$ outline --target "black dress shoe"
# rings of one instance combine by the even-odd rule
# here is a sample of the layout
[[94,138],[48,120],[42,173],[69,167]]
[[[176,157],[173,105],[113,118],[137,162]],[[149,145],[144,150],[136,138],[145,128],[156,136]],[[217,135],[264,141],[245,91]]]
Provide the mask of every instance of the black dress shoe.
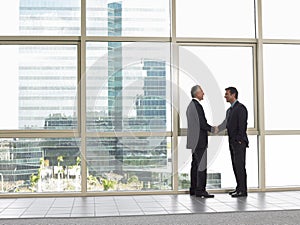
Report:
[[229,191],[228,194],[231,195],[237,192],[236,190],[231,190],[233,191]]
[[203,191],[205,192],[198,192],[196,193],[196,197],[205,198],[214,198],[214,195],[207,193],[209,192]]
[[247,196],[247,192],[243,192],[239,191],[239,192],[234,193],[230,196],[235,197],[246,197]]

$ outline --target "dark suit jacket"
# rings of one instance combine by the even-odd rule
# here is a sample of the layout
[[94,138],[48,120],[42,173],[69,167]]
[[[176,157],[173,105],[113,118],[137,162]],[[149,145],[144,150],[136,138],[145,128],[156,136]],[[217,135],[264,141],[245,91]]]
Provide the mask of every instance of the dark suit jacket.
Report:
[[186,112],[187,120],[188,124],[187,135],[187,148],[195,150],[197,146],[197,148],[206,148],[208,144],[208,131],[213,133],[213,129],[212,126],[208,124],[205,115],[202,105],[196,100],[194,98],[189,105]]
[[226,113],[229,114],[224,121],[219,127],[220,131],[225,129],[226,128],[228,133],[229,139],[229,141],[235,141],[239,142],[240,141],[244,141],[247,145],[247,147],[249,143],[246,131],[247,131],[247,126],[248,112],[246,108],[243,104],[238,101],[237,101],[232,108],[230,113]]

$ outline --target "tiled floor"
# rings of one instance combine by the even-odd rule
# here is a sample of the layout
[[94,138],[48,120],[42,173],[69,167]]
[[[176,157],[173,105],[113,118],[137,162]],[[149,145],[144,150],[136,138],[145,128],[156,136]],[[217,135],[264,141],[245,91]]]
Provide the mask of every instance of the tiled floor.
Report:
[[109,216],[140,215],[175,214],[223,212],[242,211],[277,210],[296,209],[300,209],[300,191],[292,192],[277,192],[255,193],[249,193],[247,198],[233,198],[226,194],[216,194],[214,199],[203,199],[189,196],[188,194],[184,195],[166,195],[132,196],[100,197],[78,197],[56,198],[42,198],[0,199],[0,218],[33,218],[56,217],[90,217]]

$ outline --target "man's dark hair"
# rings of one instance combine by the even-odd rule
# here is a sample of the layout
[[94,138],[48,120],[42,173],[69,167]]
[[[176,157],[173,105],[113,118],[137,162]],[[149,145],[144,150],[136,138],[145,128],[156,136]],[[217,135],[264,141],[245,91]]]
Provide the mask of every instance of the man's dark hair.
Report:
[[198,85],[196,85],[192,87],[191,90],[191,94],[192,98],[194,98],[196,93],[199,87],[200,89],[200,86]]
[[230,94],[235,94],[235,98],[238,99],[238,92],[236,88],[234,87],[229,87],[224,90],[228,91],[229,89]]

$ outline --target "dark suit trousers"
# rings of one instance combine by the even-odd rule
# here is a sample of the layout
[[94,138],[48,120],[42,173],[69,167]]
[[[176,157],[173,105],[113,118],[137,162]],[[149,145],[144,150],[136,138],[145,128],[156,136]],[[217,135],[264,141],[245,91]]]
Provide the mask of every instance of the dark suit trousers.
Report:
[[207,148],[196,148],[194,151],[193,155],[192,153],[191,173],[191,185],[190,189],[194,191],[201,192],[205,191],[206,190],[207,170]]
[[237,185],[235,190],[245,192],[247,191],[247,175],[245,165],[246,167],[246,148],[247,144],[243,141],[240,145],[238,142],[234,141],[229,141],[230,153],[231,155],[232,165]]

